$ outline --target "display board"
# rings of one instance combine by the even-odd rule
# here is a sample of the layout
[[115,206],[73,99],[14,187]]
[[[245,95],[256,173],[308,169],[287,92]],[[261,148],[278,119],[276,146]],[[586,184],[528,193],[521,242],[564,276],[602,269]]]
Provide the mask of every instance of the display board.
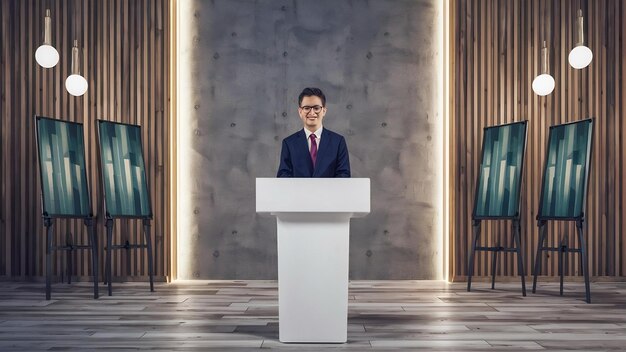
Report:
[[538,214],[538,219],[575,219],[583,217],[586,198],[593,129],[593,118],[577,122],[554,126],[550,126],[547,154],[543,174],[542,188]]
[[108,217],[152,217],[150,199],[148,191],[141,139],[141,126],[98,120],[98,126],[102,177],[105,199],[105,210]]
[[527,121],[484,128],[482,152],[482,159],[479,170],[473,215],[475,219],[486,218],[510,218],[519,216],[519,202],[527,129]]
[[83,124],[58,120],[37,116],[36,125],[39,165],[41,182],[43,215],[49,217],[89,217],[91,212],[85,163]]

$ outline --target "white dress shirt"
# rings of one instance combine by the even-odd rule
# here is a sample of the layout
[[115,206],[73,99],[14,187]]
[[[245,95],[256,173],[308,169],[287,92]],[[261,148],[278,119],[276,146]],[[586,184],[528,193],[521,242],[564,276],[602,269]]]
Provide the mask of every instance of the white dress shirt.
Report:
[[322,125],[319,129],[314,132],[310,132],[308,129],[304,128],[305,133],[309,150],[310,152],[311,150],[311,144],[310,135],[315,133],[317,145],[319,151],[319,147],[322,133],[323,127]]

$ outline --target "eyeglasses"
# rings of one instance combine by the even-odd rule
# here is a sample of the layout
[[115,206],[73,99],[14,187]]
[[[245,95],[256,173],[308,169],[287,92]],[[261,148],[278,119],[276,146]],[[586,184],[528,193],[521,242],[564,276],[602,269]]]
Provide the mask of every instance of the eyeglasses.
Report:
[[321,112],[323,107],[319,105],[314,105],[316,106],[304,106],[300,107],[304,112],[308,114],[311,110],[316,114]]

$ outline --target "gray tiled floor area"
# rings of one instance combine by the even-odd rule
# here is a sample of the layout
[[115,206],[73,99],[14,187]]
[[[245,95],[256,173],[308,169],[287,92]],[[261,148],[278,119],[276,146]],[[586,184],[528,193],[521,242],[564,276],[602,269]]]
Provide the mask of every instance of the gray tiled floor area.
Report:
[[[464,283],[449,284],[441,281],[352,281],[350,287],[348,344],[335,345],[299,345],[278,343],[277,298],[277,285],[275,281],[193,281],[156,284],[156,293],[150,293],[146,283],[115,284],[113,297],[103,296],[98,300],[91,299],[91,285],[87,283],[53,285],[53,300],[45,302],[43,283],[0,282],[0,351],[27,350],[162,350],[201,351],[211,349],[220,351],[266,349],[312,351],[329,350],[371,351],[378,350],[404,351],[409,350],[473,351],[494,350],[626,350],[626,283],[592,283],[592,304],[585,304],[583,283],[566,283],[565,296],[559,297],[557,283],[540,283],[538,293],[521,297],[518,282],[501,283],[492,291],[487,283],[475,282],[473,292],[466,292]],[[100,292],[107,294],[103,285]]]

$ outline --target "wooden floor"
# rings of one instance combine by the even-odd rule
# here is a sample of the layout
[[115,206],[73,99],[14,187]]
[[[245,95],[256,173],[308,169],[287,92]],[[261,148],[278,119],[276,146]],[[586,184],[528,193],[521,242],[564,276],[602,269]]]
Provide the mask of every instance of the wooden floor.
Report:
[[42,283],[0,282],[0,351],[70,350],[199,350],[215,349],[220,351],[261,349],[316,351],[329,349],[363,351],[386,350],[475,350],[626,350],[626,283],[592,283],[592,304],[584,303],[584,289],[581,283],[566,283],[565,296],[559,297],[557,283],[540,283],[537,293],[522,297],[519,291],[519,283],[501,283],[493,291],[483,282],[474,283],[474,292],[467,293],[463,283],[448,284],[440,281],[355,281],[350,284],[348,343],[331,345],[320,344],[310,345],[281,344],[278,340],[277,283],[273,281],[194,281],[156,284],[156,293],[150,293],[146,283],[115,284],[113,297],[104,296],[97,300],[91,299],[91,286],[87,283],[53,285],[53,300],[46,302]]

